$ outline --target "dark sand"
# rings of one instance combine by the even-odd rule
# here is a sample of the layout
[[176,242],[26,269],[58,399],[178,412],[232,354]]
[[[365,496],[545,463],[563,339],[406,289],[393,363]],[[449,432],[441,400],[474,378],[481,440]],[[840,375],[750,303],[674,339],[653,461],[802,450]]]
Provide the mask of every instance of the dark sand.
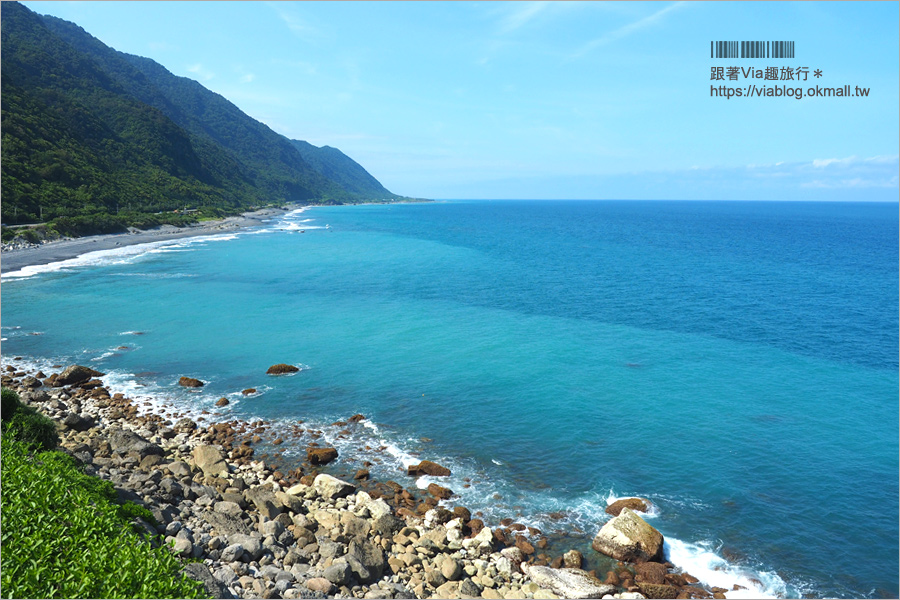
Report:
[[86,253],[146,243],[164,241],[190,237],[221,234],[240,229],[262,225],[264,221],[288,211],[284,209],[264,209],[257,211],[216,221],[201,222],[195,225],[181,228],[167,225],[154,229],[129,233],[100,235],[49,242],[38,246],[16,250],[4,251],[0,257],[0,272],[4,273],[17,271],[28,266],[48,264],[77,257]]

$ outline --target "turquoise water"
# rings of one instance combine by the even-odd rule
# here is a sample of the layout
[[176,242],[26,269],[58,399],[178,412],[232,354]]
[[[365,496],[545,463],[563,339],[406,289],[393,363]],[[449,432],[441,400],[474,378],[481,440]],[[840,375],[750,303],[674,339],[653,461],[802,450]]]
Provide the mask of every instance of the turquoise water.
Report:
[[[649,497],[658,507],[650,522],[667,536],[669,558],[703,579],[748,585],[747,595],[894,596],[898,594],[898,221],[896,205],[854,204],[663,202],[515,202],[511,201],[313,208],[277,219],[258,231],[100,253],[3,280],[3,356],[22,355],[36,364],[80,362],[110,373],[106,381],[125,392],[160,397],[198,412],[324,424],[361,412],[368,417],[365,442],[334,439],[343,459],[361,458],[363,443],[386,449],[372,473],[413,485],[397,468],[426,457],[451,466],[457,501],[494,518],[513,516],[547,530],[576,527],[595,534],[610,499],[631,494]],[[263,372],[276,361],[304,366],[296,376],[269,379]],[[174,385],[181,374],[208,382],[199,395]],[[233,402],[217,412],[213,402],[225,395]],[[243,399],[238,392],[250,386],[262,393]],[[562,522],[547,515],[566,510]]]

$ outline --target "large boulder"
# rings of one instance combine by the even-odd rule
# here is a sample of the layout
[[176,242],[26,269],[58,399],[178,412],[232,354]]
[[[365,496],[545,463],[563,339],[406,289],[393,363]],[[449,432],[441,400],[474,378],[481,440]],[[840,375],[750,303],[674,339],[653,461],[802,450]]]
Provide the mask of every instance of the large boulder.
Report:
[[663,537],[661,533],[628,508],[623,508],[619,516],[605,523],[592,542],[592,549],[621,561],[638,563],[652,561],[657,561],[662,557]]
[[574,599],[601,598],[605,595],[613,593],[617,589],[613,585],[604,584],[584,570],[571,568],[554,569],[546,566],[529,566],[526,574],[533,582],[544,588],[551,589],[558,597]]
[[408,475],[416,477],[422,475],[426,475],[444,477],[451,476],[451,470],[431,461],[425,460],[416,465],[410,465],[408,468]]
[[618,517],[623,508],[627,508],[633,511],[645,513],[649,512],[652,505],[649,500],[636,497],[631,497],[627,498],[622,498],[609,505],[605,510],[605,512]]
[[203,387],[204,383],[198,379],[182,376],[179,380],[178,384],[184,387],[196,388]]
[[338,454],[337,449],[328,447],[330,448],[307,448],[307,458],[309,463],[313,465],[324,465],[332,461],[337,458]]
[[314,478],[313,486],[325,499],[333,499],[345,497],[355,492],[356,488],[355,486],[327,474],[319,474]]
[[214,577],[208,566],[202,563],[193,562],[185,565],[183,570],[186,575],[191,578],[202,583],[208,595],[213,598],[231,599],[235,597],[230,591],[228,587]]
[[353,539],[350,543],[345,559],[359,579],[361,583],[370,583],[381,579],[386,563],[382,549],[369,540],[359,539]]
[[282,363],[278,363],[269,367],[266,373],[270,375],[277,375],[297,372],[300,370],[297,366]]
[[228,471],[228,466],[221,451],[216,447],[209,445],[198,445],[193,450],[193,463],[202,470],[205,476],[218,476],[227,475]]
[[118,454],[124,454],[135,453],[142,459],[149,455],[155,455],[162,456],[164,453],[161,447],[150,442],[136,433],[132,431],[116,427],[109,430],[108,439],[111,449]]
[[76,385],[87,382],[94,377],[102,377],[104,374],[84,366],[76,365],[72,365],[67,367],[55,378],[54,387],[61,387],[67,385]]
[[272,487],[266,484],[252,487],[244,491],[244,498],[255,505],[260,514],[269,519],[273,519],[279,515],[282,511],[282,503],[278,500]]

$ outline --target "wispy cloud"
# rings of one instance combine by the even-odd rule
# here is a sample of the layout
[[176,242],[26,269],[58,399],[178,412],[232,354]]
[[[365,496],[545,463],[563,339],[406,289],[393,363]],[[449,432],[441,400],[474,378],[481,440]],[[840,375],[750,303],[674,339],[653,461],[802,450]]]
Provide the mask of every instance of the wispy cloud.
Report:
[[318,31],[295,13],[287,9],[285,4],[280,2],[266,2],[265,4],[274,10],[276,14],[286,25],[290,31],[296,35],[305,39],[318,36]]
[[658,23],[669,13],[684,6],[686,2],[680,1],[669,5],[648,16],[636,21],[623,26],[598,38],[588,42],[572,55],[572,58],[578,58],[597,48],[619,40],[643,29]]
[[252,73],[247,73],[242,76],[241,75],[240,82],[243,83],[248,83],[252,82],[255,78],[255,75]]
[[186,69],[190,72],[194,74],[201,79],[205,81],[211,80],[216,75],[207,69],[201,64],[197,62],[197,64],[187,66]]
[[508,12],[501,21],[500,26],[500,34],[507,34],[520,28],[537,17],[538,15],[547,10],[552,3],[547,1],[531,2],[515,3],[512,10]]

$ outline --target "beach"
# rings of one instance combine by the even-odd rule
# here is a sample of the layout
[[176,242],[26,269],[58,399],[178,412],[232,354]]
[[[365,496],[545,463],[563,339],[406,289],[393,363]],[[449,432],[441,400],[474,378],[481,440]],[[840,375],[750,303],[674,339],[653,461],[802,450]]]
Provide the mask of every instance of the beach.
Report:
[[141,244],[166,241],[200,236],[215,235],[261,225],[264,221],[299,207],[294,206],[280,209],[268,208],[245,213],[241,215],[213,221],[205,221],[186,227],[177,227],[170,225],[165,225],[149,230],[133,230],[127,233],[99,235],[64,239],[18,249],[4,250],[0,256],[0,273],[14,272],[29,266],[43,265],[75,258],[89,252],[108,250]]

